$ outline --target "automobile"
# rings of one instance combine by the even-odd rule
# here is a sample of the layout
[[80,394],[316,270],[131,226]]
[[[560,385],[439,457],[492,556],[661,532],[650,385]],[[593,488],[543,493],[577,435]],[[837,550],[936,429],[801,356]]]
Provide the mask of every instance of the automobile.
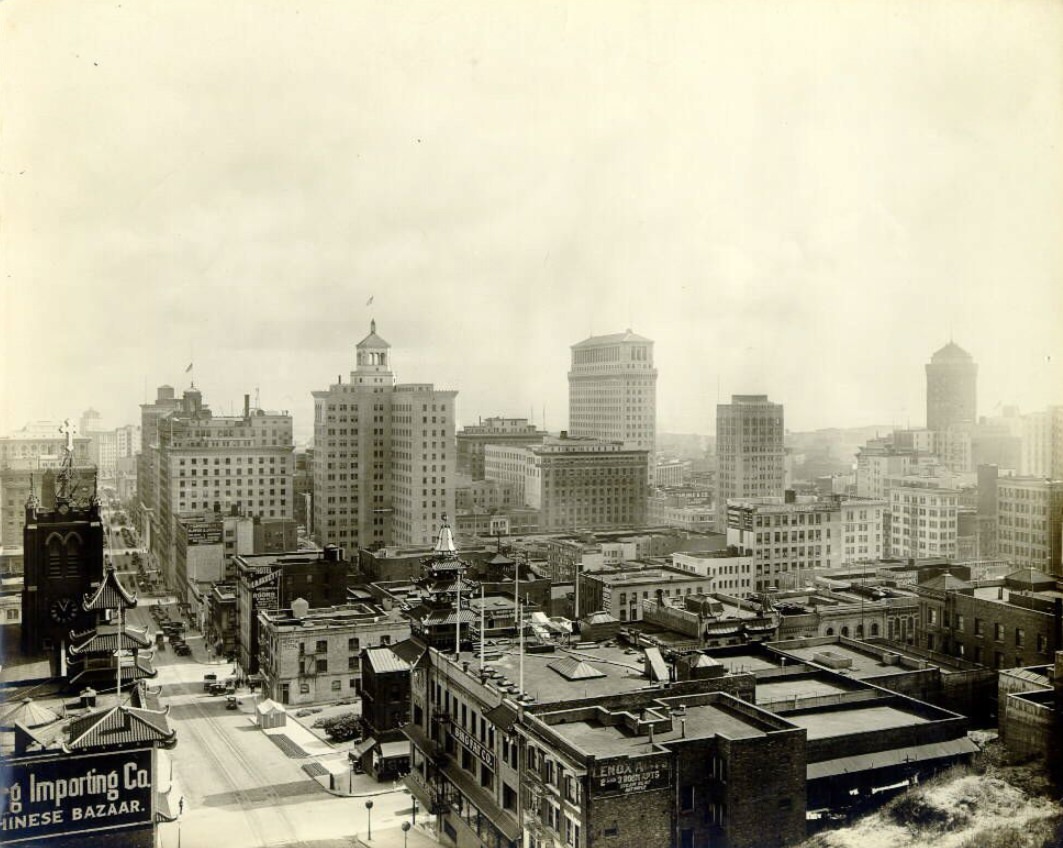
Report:
[[224,683],[215,682],[209,686],[208,691],[210,695],[214,696],[226,694],[226,687]]
[[226,710],[236,710],[238,707],[238,702],[236,696],[233,694],[229,694],[226,699]]
[[187,644],[183,643],[179,643],[178,645],[174,646],[174,650],[177,655],[182,656],[190,656],[192,653],[191,648]]
[[203,692],[209,692],[211,686],[217,682],[217,674],[213,673],[209,673],[204,675]]

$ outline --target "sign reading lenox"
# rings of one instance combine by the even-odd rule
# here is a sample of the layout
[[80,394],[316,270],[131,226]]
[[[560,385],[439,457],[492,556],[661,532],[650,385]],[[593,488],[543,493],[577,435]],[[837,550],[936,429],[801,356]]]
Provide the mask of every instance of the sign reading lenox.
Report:
[[10,761],[2,771],[0,825],[0,842],[6,844],[100,830],[151,825],[153,816],[152,749],[143,749],[118,753],[69,756],[42,759],[36,757]]

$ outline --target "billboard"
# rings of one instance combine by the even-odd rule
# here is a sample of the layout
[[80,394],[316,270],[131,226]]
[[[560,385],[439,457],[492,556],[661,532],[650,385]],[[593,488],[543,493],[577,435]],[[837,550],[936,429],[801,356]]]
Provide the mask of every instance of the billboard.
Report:
[[153,748],[128,751],[75,755],[51,755],[9,759],[0,766],[0,842],[6,845],[39,840],[44,844],[57,837],[152,825],[154,811]]

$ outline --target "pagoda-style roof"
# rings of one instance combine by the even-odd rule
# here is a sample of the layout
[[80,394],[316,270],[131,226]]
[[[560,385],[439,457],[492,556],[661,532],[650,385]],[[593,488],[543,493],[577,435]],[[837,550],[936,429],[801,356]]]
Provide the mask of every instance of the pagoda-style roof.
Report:
[[167,708],[157,711],[120,704],[110,708],[93,712],[70,723],[68,740],[64,746],[65,750],[72,751],[119,746],[140,745],[149,743],[171,748],[176,744],[176,731],[170,727]]
[[[117,677],[117,671],[114,665],[106,666],[94,664],[86,665],[86,657],[82,655],[71,659],[68,665],[68,683],[72,686],[76,683],[106,680],[115,681]],[[138,654],[132,663],[122,665],[122,685],[132,684],[138,681],[156,677],[158,672],[151,663],[152,655]]]
[[[411,617],[425,627],[453,626],[457,619],[455,612],[452,607],[434,608],[423,605],[411,611]],[[472,611],[464,607],[461,611],[461,621],[463,625],[477,623],[479,617]]]
[[31,698],[27,697],[7,710],[0,718],[0,729],[11,729],[18,723],[26,728],[31,729],[47,725],[58,720],[57,714],[52,710],[37,703]]
[[94,629],[81,633],[71,633],[71,644],[67,651],[71,657],[84,654],[112,653],[118,649],[136,651],[150,648],[152,644],[145,631],[137,628],[124,627],[120,630],[117,624],[103,624]]
[[118,578],[114,565],[110,562],[106,569],[103,581],[94,593],[86,594],[83,603],[83,608],[87,611],[99,611],[132,608],[138,604],[136,595],[127,591]]

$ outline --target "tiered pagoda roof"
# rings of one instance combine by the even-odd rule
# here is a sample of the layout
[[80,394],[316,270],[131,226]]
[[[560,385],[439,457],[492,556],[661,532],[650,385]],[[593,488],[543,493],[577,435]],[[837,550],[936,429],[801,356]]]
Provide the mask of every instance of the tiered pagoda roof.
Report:
[[168,716],[169,708],[153,710],[122,704],[110,708],[93,712],[70,723],[67,740],[63,747],[69,752],[109,747],[120,747],[149,743],[172,749],[176,743],[176,731],[171,728]]
[[104,579],[94,593],[86,594],[83,603],[83,608],[87,611],[100,611],[124,609],[136,607],[138,602],[136,595],[131,593],[121,584],[113,563],[108,563],[105,570]]

